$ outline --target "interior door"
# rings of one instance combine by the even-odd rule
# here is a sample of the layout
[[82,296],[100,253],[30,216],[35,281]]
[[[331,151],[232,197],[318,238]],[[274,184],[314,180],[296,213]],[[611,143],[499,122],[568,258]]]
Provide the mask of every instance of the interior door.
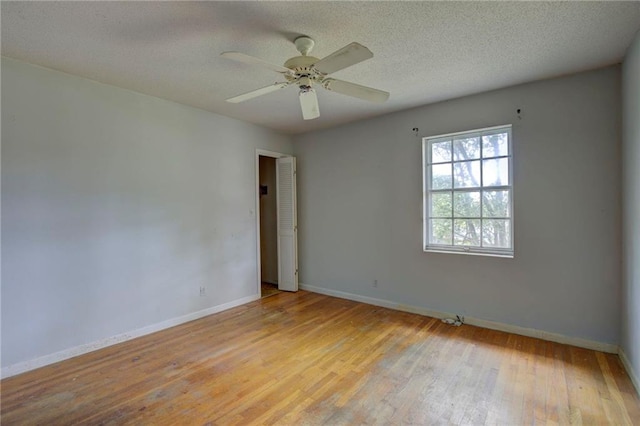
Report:
[[294,157],[285,157],[276,159],[277,208],[278,234],[277,240],[278,246],[278,286],[279,290],[290,291],[298,291],[297,233],[296,194],[296,163]]

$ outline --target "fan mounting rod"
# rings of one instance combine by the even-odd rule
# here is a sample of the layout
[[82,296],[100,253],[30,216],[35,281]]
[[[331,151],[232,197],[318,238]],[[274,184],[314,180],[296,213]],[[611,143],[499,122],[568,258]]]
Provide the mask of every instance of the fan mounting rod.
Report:
[[307,36],[299,36],[294,41],[296,48],[301,54],[301,55],[305,56],[309,54],[313,48],[315,44],[314,40]]

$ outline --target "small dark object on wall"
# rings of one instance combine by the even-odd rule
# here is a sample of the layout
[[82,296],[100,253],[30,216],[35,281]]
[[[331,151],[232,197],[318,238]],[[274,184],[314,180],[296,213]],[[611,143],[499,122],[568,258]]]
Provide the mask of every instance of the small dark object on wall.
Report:
[[268,193],[268,186],[266,185],[260,185],[259,190],[260,188],[260,196],[267,195]]

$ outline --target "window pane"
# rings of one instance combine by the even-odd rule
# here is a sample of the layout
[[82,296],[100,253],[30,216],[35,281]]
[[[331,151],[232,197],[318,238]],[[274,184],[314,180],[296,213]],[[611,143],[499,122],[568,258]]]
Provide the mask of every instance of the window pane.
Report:
[[431,233],[431,237],[430,244],[452,245],[452,220],[448,219],[430,219]]
[[446,162],[451,161],[451,141],[446,141],[442,142],[431,143],[431,162],[434,163]]
[[502,191],[484,191],[483,196],[483,217],[510,217],[510,199],[508,190],[504,190]]
[[491,135],[483,136],[482,140],[483,158],[495,157],[500,156],[504,156],[508,155],[508,133],[500,133]]
[[474,138],[468,138],[456,139],[453,141],[454,157],[455,161],[463,160],[467,160],[480,158],[480,140],[479,136]]
[[454,245],[463,246],[480,246],[480,219],[456,219],[454,222]]
[[480,187],[480,161],[470,161],[466,162],[454,163],[454,187],[457,188]]
[[452,163],[447,163],[445,164],[440,164],[431,166],[432,172],[432,182],[431,189],[447,189],[451,188],[451,171]]
[[483,234],[483,247],[504,248],[509,248],[511,244],[511,220],[485,219],[483,222],[483,226],[482,230]]
[[502,158],[500,159],[483,160],[483,186],[494,186],[509,185],[509,158]]
[[502,126],[459,133],[423,138],[424,155],[423,164],[427,175],[425,184],[428,190],[424,192],[426,211],[424,234],[428,237],[426,250],[430,245],[436,250],[446,251],[457,247],[459,251],[482,254],[494,253],[499,254],[511,253],[513,234],[513,207],[511,126]]
[[480,192],[472,192],[454,192],[454,217],[480,217]]
[[452,195],[449,191],[445,193],[432,193],[431,200],[431,217],[452,217]]

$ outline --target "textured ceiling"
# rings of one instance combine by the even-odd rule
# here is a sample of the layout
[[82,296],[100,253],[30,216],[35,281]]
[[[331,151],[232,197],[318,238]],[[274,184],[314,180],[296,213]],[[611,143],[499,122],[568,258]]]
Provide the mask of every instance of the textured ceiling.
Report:
[[[416,106],[521,83],[596,68],[620,62],[636,31],[640,28],[640,2],[252,2],[1,2],[2,55],[203,109],[289,133],[300,133]],[[372,49],[374,58],[338,72],[333,77],[389,91],[392,97],[384,104],[374,104],[319,89],[320,119],[302,121],[296,89],[292,87],[239,104],[224,102],[226,98],[274,83],[281,76],[268,70],[231,61],[219,56],[222,51],[235,50],[279,64],[298,54],[291,41],[300,34],[313,37],[317,43],[311,55],[322,58],[354,40]]]

